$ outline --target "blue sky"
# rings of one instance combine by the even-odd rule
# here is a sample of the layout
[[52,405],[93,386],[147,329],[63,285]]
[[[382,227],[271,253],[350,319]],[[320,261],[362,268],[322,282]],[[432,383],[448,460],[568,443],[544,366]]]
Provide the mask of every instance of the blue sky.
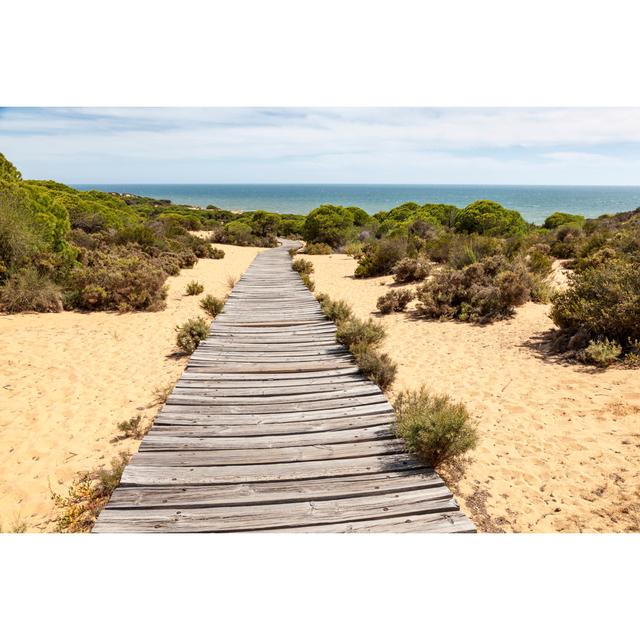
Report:
[[640,109],[625,108],[269,108],[0,108],[0,150],[22,171],[24,178],[49,178],[68,183],[352,183],[577,184],[640,185]]

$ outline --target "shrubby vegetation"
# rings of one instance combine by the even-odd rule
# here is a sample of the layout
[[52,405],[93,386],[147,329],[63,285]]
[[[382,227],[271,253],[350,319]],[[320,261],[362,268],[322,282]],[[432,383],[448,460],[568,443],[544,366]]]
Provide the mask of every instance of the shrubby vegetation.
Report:
[[304,253],[311,255],[327,255],[332,253],[332,248],[328,244],[324,243],[308,243],[304,249]]
[[191,355],[196,349],[201,341],[205,339],[208,335],[209,329],[209,323],[202,317],[189,319],[189,320],[176,328],[177,335],[176,340],[177,346],[184,352]]
[[408,289],[392,290],[377,299],[377,309],[383,314],[388,314],[394,312],[399,312],[404,311],[409,302],[410,302],[415,298],[415,294]]
[[224,307],[224,301],[211,295],[206,295],[200,302],[200,306],[210,317],[214,318],[221,313]]

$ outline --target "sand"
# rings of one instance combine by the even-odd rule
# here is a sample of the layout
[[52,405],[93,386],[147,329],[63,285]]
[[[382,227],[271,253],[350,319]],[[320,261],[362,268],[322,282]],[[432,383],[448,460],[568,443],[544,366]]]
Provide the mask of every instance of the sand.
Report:
[[[406,313],[379,316],[374,306],[378,297],[390,290],[391,276],[356,281],[353,277],[355,260],[342,255],[304,257],[315,264],[316,291],[348,301],[360,318],[378,317],[389,333],[382,348],[398,362],[398,375],[390,395],[425,384],[435,392],[448,394],[467,405],[478,424],[481,440],[461,478],[446,477],[463,508],[482,531],[547,532],[612,531],[640,530],[640,370],[612,369],[605,371],[563,362],[545,352],[544,334],[553,328],[547,305],[529,303],[518,309],[514,318],[485,326],[417,319]],[[566,282],[565,273],[558,274],[556,281],[563,286]]]
[[[27,531],[51,531],[54,527],[52,520],[55,514],[50,492],[64,493],[78,474],[106,465],[122,450],[133,454],[140,442],[134,439],[114,440],[119,435],[117,423],[142,414],[144,424],[148,425],[162,403],[164,395],[179,377],[186,363],[186,357],[175,355],[175,326],[197,315],[207,316],[199,307],[199,300],[208,293],[222,297],[230,290],[228,276],[239,277],[261,249],[217,245],[227,253],[222,260],[200,260],[195,267],[168,279],[169,291],[166,309],[160,312],[118,313],[98,312],[93,313],[25,314],[0,316],[0,525],[5,532],[25,526]],[[184,296],[186,283],[196,279],[206,287],[201,296]]]

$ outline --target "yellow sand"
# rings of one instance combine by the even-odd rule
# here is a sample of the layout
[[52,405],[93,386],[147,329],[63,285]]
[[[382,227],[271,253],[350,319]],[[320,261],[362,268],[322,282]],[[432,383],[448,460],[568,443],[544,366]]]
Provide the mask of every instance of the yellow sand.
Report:
[[[93,313],[25,314],[0,316],[0,526],[7,532],[24,523],[29,531],[51,530],[54,512],[50,492],[63,493],[78,474],[109,463],[121,451],[134,452],[140,442],[130,439],[113,441],[119,434],[116,424],[141,414],[147,426],[162,402],[158,397],[179,378],[187,358],[175,355],[175,326],[197,315],[207,316],[199,307],[199,300],[208,293],[223,298],[230,289],[227,279],[231,276],[239,277],[261,249],[218,245],[227,253],[222,260],[200,260],[195,267],[168,279],[169,291],[166,310],[160,312],[118,313],[99,312]],[[185,296],[185,286],[192,279],[204,284],[205,292],[199,296]]]
[[518,309],[515,318],[480,327],[462,323],[427,321],[402,313],[379,317],[375,308],[377,297],[390,290],[391,276],[357,281],[352,277],[355,261],[345,255],[304,256],[315,264],[316,291],[349,301],[359,318],[378,317],[389,333],[382,347],[400,365],[392,393],[426,384],[435,392],[446,393],[466,404],[477,421],[482,439],[461,479],[448,478],[463,508],[482,530],[527,531],[613,531],[640,530],[640,371],[613,369],[602,372],[579,365],[562,363],[546,355],[540,345],[541,337],[554,326],[548,316],[549,306],[529,303]]

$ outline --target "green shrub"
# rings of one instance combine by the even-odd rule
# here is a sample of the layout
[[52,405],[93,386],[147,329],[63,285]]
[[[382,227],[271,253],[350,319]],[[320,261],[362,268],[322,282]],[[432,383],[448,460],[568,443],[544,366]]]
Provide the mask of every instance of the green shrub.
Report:
[[529,226],[519,212],[507,209],[497,203],[487,200],[479,200],[470,204],[459,212],[455,220],[455,229],[461,232],[495,236],[510,236],[525,233]]
[[303,229],[303,236],[306,241],[312,243],[324,243],[333,248],[337,248],[346,242],[351,231],[355,229],[356,219],[356,209],[347,207],[325,204],[311,211],[305,218]]
[[387,354],[379,352],[373,348],[364,344],[357,344],[352,348],[352,353],[361,372],[368,378],[376,384],[384,391],[391,387],[395,378],[397,371],[397,366]]
[[299,249],[299,247],[290,247],[288,250],[289,255],[291,258],[298,253]]
[[108,309],[121,311],[142,310],[158,310],[164,308],[167,290],[164,284],[166,272],[140,250],[116,246],[107,250],[103,249],[86,253],[81,264],[70,275],[67,285],[68,291],[65,303],[67,307],[76,307],[88,310]]
[[239,221],[232,221],[225,225],[226,240],[230,243],[242,246],[248,246],[254,244],[254,241],[251,226]]
[[310,275],[314,270],[313,263],[309,261],[302,258],[298,258],[292,262],[292,269],[298,273],[303,274]]
[[622,353],[622,347],[616,341],[609,341],[606,337],[602,340],[591,340],[584,351],[584,358],[586,361],[601,367],[606,367],[618,360]]
[[200,283],[196,281],[190,281],[187,285],[185,292],[186,295],[191,296],[202,294],[204,290],[204,286]]
[[424,280],[429,274],[430,268],[428,263],[420,259],[404,258],[397,262],[393,269],[394,279],[397,283],[404,283]]
[[413,292],[407,289],[391,291],[384,295],[378,298],[376,306],[380,313],[385,314],[404,311],[408,303],[412,301],[415,296]]
[[332,247],[325,243],[308,243],[304,249],[304,253],[311,255],[328,255],[332,253]]
[[405,238],[384,238],[365,246],[364,254],[360,259],[354,274],[356,278],[365,277],[370,277],[390,274],[393,268],[400,260],[406,256],[407,250],[407,242]]
[[478,442],[478,433],[464,404],[453,402],[448,395],[436,395],[429,393],[424,387],[417,391],[399,393],[396,403],[396,434],[405,441],[408,450],[426,464],[434,468],[444,464],[454,462],[476,447]]
[[117,428],[123,435],[125,437],[139,437],[142,435],[141,428],[141,422],[142,416],[139,415],[131,419],[118,423]]
[[570,276],[570,288],[554,296],[550,316],[563,332],[571,338],[565,345],[566,349],[572,350],[584,348],[589,340],[607,340],[620,344],[625,352],[640,337],[640,258],[625,258],[621,256],[616,259],[610,259],[596,266]]
[[190,319],[182,325],[176,327],[177,336],[176,341],[178,347],[184,352],[190,354],[194,352],[201,341],[207,337],[209,332],[209,326],[206,320],[200,317]]
[[200,307],[210,316],[214,318],[221,313],[224,307],[224,301],[211,295],[206,295],[200,302]]
[[361,345],[374,346],[379,344],[384,338],[386,334],[384,327],[378,322],[370,319],[365,322],[355,317],[351,317],[339,323],[337,327],[336,340],[342,344],[350,350],[356,344]]
[[364,243],[359,241],[355,242],[351,242],[346,244],[344,248],[344,253],[357,260],[363,255]]
[[4,286],[0,286],[0,310],[10,313],[15,313],[31,311],[36,312],[58,312],[63,310],[61,290],[59,286],[54,283],[47,277],[38,273],[35,268],[29,267],[14,273],[8,278]]
[[334,322],[339,323],[344,321],[352,317],[352,311],[350,306],[345,302],[341,300],[331,300],[328,296],[321,295],[317,296],[320,303],[321,310],[328,319]]
[[527,256],[528,262],[527,264],[528,268],[531,272],[541,276],[547,276],[552,272],[553,258],[549,255],[550,251],[550,247],[547,245],[542,245],[538,244],[530,248]]
[[545,219],[543,226],[548,229],[555,229],[560,226],[571,223],[581,226],[585,223],[585,217],[581,215],[557,212],[552,214]]
[[210,247],[209,254],[208,258],[217,259],[222,259],[225,257],[225,253],[222,249],[215,247]]

